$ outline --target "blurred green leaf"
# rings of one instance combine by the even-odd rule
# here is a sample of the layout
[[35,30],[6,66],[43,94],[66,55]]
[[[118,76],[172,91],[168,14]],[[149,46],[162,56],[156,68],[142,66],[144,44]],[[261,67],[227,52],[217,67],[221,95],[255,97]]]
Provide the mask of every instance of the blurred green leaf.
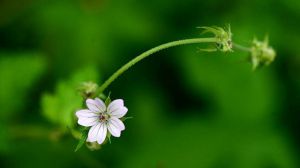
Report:
[[42,110],[45,117],[54,124],[58,124],[64,128],[70,127],[68,128],[73,128],[74,124],[75,114],[74,116],[75,111],[82,108],[83,100],[77,89],[83,81],[84,82],[91,81],[95,82],[99,82],[99,74],[95,68],[87,67],[89,68],[82,69],[74,73],[70,78],[70,79],[58,82],[58,83],[53,94],[47,93],[42,96]]
[[2,120],[10,116],[15,112],[21,109],[26,105],[24,99],[31,88],[41,75],[44,72],[46,63],[44,59],[41,55],[28,53],[29,54],[5,53],[0,53],[0,56],[5,56],[0,59],[0,80],[1,78],[0,87],[0,106],[1,110],[0,115],[1,120]]
[[39,78],[45,69],[46,64],[44,59],[41,55],[32,53],[0,53],[0,80],[1,78],[0,87],[0,120],[1,124],[0,129],[0,151],[7,150],[8,148],[7,142],[8,144],[9,135],[7,129],[7,125],[12,117],[17,113],[19,113],[22,108],[26,107],[27,100],[26,97],[31,90],[35,83]]

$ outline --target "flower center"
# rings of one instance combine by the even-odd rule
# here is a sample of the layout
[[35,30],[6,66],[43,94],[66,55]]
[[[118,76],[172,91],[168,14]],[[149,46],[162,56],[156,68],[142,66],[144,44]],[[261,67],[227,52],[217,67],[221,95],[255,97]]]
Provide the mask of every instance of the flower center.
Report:
[[109,115],[105,113],[100,113],[99,118],[100,121],[103,122],[108,120],[109,119]]

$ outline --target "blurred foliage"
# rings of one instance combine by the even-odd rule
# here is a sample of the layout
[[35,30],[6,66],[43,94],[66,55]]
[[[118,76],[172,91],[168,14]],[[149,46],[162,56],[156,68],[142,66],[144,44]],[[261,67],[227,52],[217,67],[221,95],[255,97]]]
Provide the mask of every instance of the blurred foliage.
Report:
[[69,80],[58,82],[58,83],[55,89],[55,94],[49,94],[47,93],[42,96],[42,110],[45,117],[50,121],[55,124],[62,126],[62,128],[73,128],[75,119],[74,111],[81,109],[82,105],[84,101],[78,90],[79,87],[83,82],[88,81],[99,82],[99,76],[95,68],[88,68],[77,71]]
[[[294,0],[255,0],[251,1],[221,0],[202,1],[194,0],[177,1],[169,0],[135,1],[131,0],[79,0],[51,1],[1,0],[0,6],[0,167],[149,167],[250,168],[299,168],[300,138],[299,134],[300,122],[300,54],[300,32],[300,1]],[[278,56],[273,64],[255,72],[251,72],[251,65],[246,63],[247,54],[237,51],[228,54],[197,52],[197,45],[180,47],[161,52],[137,65],[113,83],[107,91],[112,91],[112,99],[123,98],[129,110],[128,115],[135,118],[125,121],[126,128],[121,137],[112,139],[112,143],[95,152],[82,148],[79,152],[73,153],[77,143],[69,134],[60,134],[61,131],[74,124],[72,118],[73,112],[81,107],[83,100],[76,90],[82,81],[91,81],[100,82],[133,57],[150,48],[162,43],[174,40],[199,36],[197,26],[225,25],[231,23],[234,41],[249,46],[255,36],[260,40],[268,33],[271,45],[276,51]]]
[[2,111],[0,118],[4,119],[11,116],[12,114],[21,110],[27,104],[24,104],[24,99],[26,99],[26,95],[34,85],[34,84],[40,77],[45,69],[45,60],[40,55],[34,54],[30,54],[23,53],[19,54],[15,53],[2,53],[0,63],[0,76],[1,80],[0,95],[1,99],[0,104]]
[[26,107],[26,103],[31,103],[27,100],[30,91],[34,91],[35,84],[45,70],[45,61],[41,55],[32,53],[1,53],[0,60],[0,77],[1,81],[0,94],[0,105],[1,109],[0,118],[0,151],[7,149],[8,134],[7,129],[7,124],[12,117],[18,115]]

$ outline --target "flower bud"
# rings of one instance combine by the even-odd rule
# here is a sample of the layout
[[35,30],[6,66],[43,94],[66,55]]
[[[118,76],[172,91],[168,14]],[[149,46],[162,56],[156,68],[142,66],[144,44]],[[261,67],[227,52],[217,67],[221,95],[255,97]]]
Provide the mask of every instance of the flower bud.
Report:
[[94,93],[95,95],[96,89],[97,91],[98,85],[96,83],[92,82],[84,82],[80,85],[79,90],[84,98],[88,98],[92,96]]
[[266,39],[262,42],[255,39],[254,38],[253,43],[251,49],[251,56],[250,56],[253,67],[253,71],[254,70],[258,67],[269,65],[274,60],[276,56],[276,52],[275,51],[272,47],[268,46],[268,38],[264,38]]
[[86,144],[87,148],[91,150],[92,151],[99,150],[101,147],[101,145],[96,142],[87,142]]

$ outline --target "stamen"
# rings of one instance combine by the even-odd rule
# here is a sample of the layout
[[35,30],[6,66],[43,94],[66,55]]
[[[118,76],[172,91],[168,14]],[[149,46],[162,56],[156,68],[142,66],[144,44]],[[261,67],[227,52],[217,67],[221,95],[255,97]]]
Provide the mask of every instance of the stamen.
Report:
[[101,113],[99,117],[99,120],[103,122],[103,121],[107,121],[109,117],[107,114],[105,114]]

